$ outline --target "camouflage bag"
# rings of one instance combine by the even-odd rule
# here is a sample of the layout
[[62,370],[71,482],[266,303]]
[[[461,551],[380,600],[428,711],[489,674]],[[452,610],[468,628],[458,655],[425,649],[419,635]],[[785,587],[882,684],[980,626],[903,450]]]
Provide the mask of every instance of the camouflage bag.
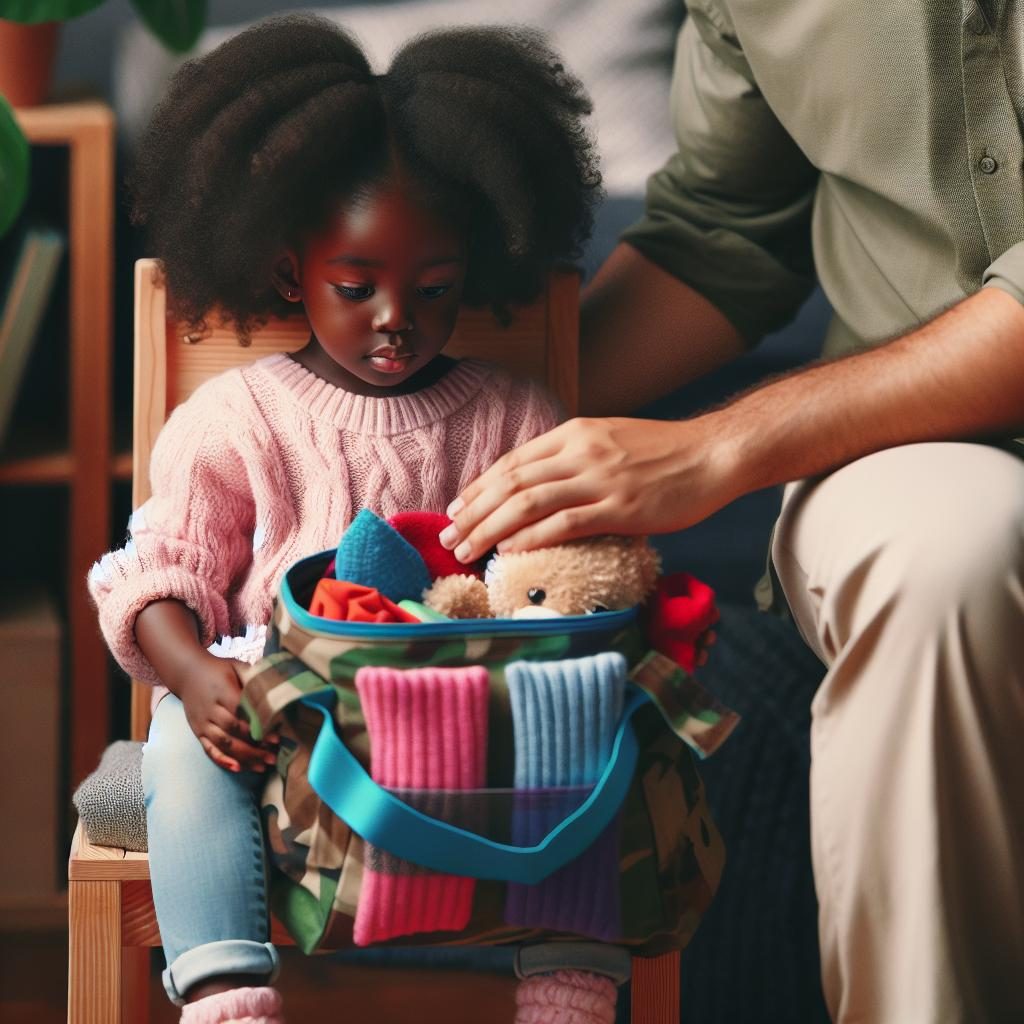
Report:
[[[271,908],[305,953],[360,944],[472,945],[518,943],[545,938],[598,938],[628,947],[637,955],[653,956],[686,946],[715,891],[724,861],[723,844],[710,816],[694,758],[713,752],[735,725],[736,716],[716,703],[676,662],[645,648],[635,610],[545,619],[465,620],[409,624],[332,621],[305,611],[313,589],[334,551],[296,562],[282,580],[264,658],[246,672],[241,705],[257,741],[274,728],[282,735],[278,759],[262,797],[262,815],[269,849]],[[361,673],[392,669],[410,676],[428,669],[485,674],[486,752],[482,787],[433,789],[383,788],[370,775],[372,732],[358,686]],[[578,669],[584,686],[594,671],[622,671],[622,705],[600,765],[581,782],[523,787],[521,729],[532,712],[514,681],[533,672],[573,675]],[[403,920],[389,930],[367,925],[368,903],[387,897]],[[576,757],[572,743],[547,734],[541,754],[556,750],[564,762]],[[444,912],[430,910],[430,901],[448,903]],[[452,739],[438,734],[438,747]]]

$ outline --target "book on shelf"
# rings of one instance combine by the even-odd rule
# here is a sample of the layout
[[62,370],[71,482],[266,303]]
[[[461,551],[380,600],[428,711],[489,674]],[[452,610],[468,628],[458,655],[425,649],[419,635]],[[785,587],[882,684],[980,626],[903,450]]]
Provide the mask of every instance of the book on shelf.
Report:
[[4,443],[18,392],[23,380],[32,347],[51,297],[67,241],[64,232],[50,226],[28,223],[10,243],[6,277],[0,297],[0,428],[0,448]]

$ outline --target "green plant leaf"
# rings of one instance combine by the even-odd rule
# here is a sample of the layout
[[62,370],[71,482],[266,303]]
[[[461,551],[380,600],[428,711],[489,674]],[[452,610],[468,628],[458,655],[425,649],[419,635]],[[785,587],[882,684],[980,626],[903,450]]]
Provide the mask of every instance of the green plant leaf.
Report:
[[160,41],[171,50],[181,53],[187,52],[194,46],[206,23],[206,0],[132,0],[134,8],[143,21]]
[[8,230],[16,218],[24,202],[28,186],[30,152],[29,145],[16,120],[11,107],[4,97],[0,95],[0,237]]
[[49,21],[66,21],[83,14],[100,5],[105,0],[0,0],[0,18],[20,23],[33,24]]
[[[140,18],[160,41],[171,50],[184,53],[193,47],[206,22],[207,0],[131,0]],[[65,21],[83,14],[100,5],[104,0],[0,0],[0,18],[22,23],[33,24],[46,21]]]

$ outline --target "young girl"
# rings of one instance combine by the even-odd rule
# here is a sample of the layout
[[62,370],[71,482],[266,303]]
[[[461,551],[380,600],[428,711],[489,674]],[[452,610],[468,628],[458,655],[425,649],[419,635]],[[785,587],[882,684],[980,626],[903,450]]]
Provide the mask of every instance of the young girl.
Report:
[[[134,221],[147,227],[151,252],[163,260],[176,316],[197,324],[216,309],[243,332],[300,304],[312,328],[308,344],[293,356],[273,355],[210,380],[172,413],[153,450],[151,499],[133,514],[128,545],[101,558],[88,578],[104,634],[123,669],[170,691],[156,705],[143,763],[154,901],[166,956],[165,987],[186,1022],[281,1021],[277,952],[269,942],[259,792],[275,745],[254,743],[238,713],[237,661],[258,659],[280,576],[295,559],[333,546],[359,509],[443,511],[460,490],[503,453],[555,425],[557,410],[544,392],[477,361],[457,362],[442,355],[462,303],[501,306],[534,297],[555,261],[576,257],[589,231],[600,178],[582,120],[590,106],[581,86],[537,35],[522,30],[460,29],[420,37],[399,51],[386,75],[373,75],[358,45],[329,21],[306,15],[266,20],[177,72],[140,148],[132,184]],[[519,995],[521,1020],[610,1021],[625,953],[596,949],[581,961],[552,947],[532,951]]]

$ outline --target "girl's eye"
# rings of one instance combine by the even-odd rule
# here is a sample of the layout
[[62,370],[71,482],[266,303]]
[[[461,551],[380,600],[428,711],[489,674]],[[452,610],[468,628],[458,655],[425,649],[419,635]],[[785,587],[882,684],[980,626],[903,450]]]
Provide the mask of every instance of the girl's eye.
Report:
[[355,286],[339,285],[335,285],[335,290],[340,294],[346,298],[353,301],[362,301],[372,296],[374,290],[371,286],[365,285]]
[[429,299],[433,299],[438,298],[450,291],[452,286],[447,284],[442,285],[424,286],[417,288],[418,293],[423,297]]

